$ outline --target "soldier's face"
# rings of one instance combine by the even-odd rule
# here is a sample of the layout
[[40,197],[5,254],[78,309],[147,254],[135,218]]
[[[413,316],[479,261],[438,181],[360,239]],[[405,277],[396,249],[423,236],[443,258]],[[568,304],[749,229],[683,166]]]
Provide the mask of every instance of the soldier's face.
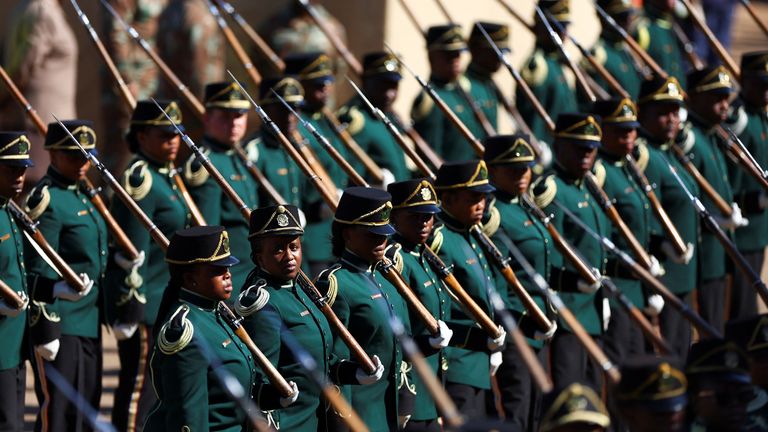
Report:
[[556,141],[555,150],[555,157],[560,166],[570,175],[576,178],[581,178],[593,167],[597,152],[597,149],[560,141]]
[[391,110],[392,105],[397,97],[399,89],[399,82],[390,80],[372,78],[364,80],[364,87],[366,96],[368,97],[373,105],[385,112]]
[[753,106],[759,107],[768,105],[768,81],[765,80],[758,77],[748,75],[744,75],[741,82],[742,86],[741,97],[744,98],[747,103]]
[[51,165],[65,178],[71,181],[76,181],[84,177],[90,167],[90,163],[80,151],[81,150],[50,150]]
[[676,1],[677,0],[647,0],[650,5],[655,7],[663,11],[672,11],[674,8]]
[[248,118],[246,113],[232,110],[214,109],[206,111],[204,118],[205,133],[210,137],[220,142],[233,145],[242,140],[246,132]]
[[605,124],[603,128],[602,146],[604,151],[614,156],[622,157],[628,154],[634,149],[637,132],[635,128],[618,127],[613,125]]
[[4,164],[0,164],[0,196],[11,199],[17,197],[22,191],[24,183],[26,169],[27,168]]
[[677,135],[680,129],[680,117],[679,113],[680,109],[676,104],[670,103],[656,104],[643,105],[638,114],[638,119],[642,126],[655,140],[666,141],[674,139]]
[[419,213],[413,212],[403,209],[398,209],[391,212],[391,221],[400,235],[408,241],[417,244],[424,244],[431,233],[434,223],[435,218],[433,214]]
[[303,80],[302,85],[305,91],[305,102],[308,108],[313,110],[317,110],[325,106],[333,91],[334,86],[333,81],[325,80]]
[[180,135],[172,132],[168,132],[161,129],[152,127],[138,133],[137,138],[140,150],[147,156],[152,159],[159,162],[174,162],[177,156],[181,140]]
[[184,274],[184,287],[189,290],[209,299],[223,301],[230,298],[232,291],[232,287],[231,274],[228,267],[211,265],[212,264],[195,264],[191,269]]
[[482,46],[471,48],[471,55],[472,59],[471,62],[477,66],[479,66],[481,70],[492,73],[498,71],[501,66],[501,62],[492,47]]
[[620,411],[622,417],[626,422],[632,432],[681,432],[685,430],[686,424],[686,412],[684,408],[676,411],[662,412],[658,412],[652,411],[640,405],[625,408]]
[[702,93],[690,93],[690,105],[692,110],[701,117],[704,121],[710,125],[721,123],[727,119],[730,105],[729,99],[729,95],[725,94],[720,94],[712,92],[706,92]]
[[461,57],[461,51],[429,51],[429,58],[432,75],[440,79],[447,81],[453,81],[457,79],[462,72]]
[[464,226],[471,226],[481,221],[486,204],[486,195],[481,192],[477,192],[466,189],[445,192],[441,197],[443,209]]
[[300,236],[270,236],[260,240],[261,244],[260,249],[255,255],[256,260],[260,268],[276,278],[286,281],[294,279],[298,274],[302,261],[302,252]]
[[714,430],[726,432],[731,431],[741,431],[747,417],[747,406],[754,396],[753,392],[749,384],[723,382],[711,382],[704,385],[694,393],[692,400],[695,415],[702,421],[708,430]]
[[489,168],[489,175],[494,186],[506,193],[516,196],[527,191],[531,181],[532,176],[532,172],[531,168],[527,166],[509,165],[491,165]]
[[342,234],[346,248],[356,255],[370,263],[374,263],[383,259],[386,246],[387,237],[382,235],[374,234],[368,231],[366,227],[352,225],[354,226],[345,227]]

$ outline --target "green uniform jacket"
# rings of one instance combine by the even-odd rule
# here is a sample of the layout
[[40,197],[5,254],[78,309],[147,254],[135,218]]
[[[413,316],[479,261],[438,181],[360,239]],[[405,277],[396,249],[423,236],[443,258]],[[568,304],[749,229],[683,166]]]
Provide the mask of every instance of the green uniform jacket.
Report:
[[[107,230],[104,220],[91,203],[83,185],[64,179],[53,167],[49,167],[47,174],[34,188],[27,199],[26,205],[29,216],[40,224],[38,228],[50,245],[72,269],[76,274],[85,273],[94,281],[94,286],[87,296],[75,302],[58,300],[48,307],[48,311],[57,313],[61,317],[60,326],[62,334],[94,338],[99,337],[100,311],[99,297],[107,265],[107,251],[108,245]],[[45,280],[57,282],[60,278],[36,252],[27,251],[27,265],[30,276],[41,278],[35,285]]]
[[[298,344],[316,363],[318,372],[338,384],[356,384],[355,373],[357,369],[357,363],[340,359],[333,352],[333,334],[326,318],[300,287],[292,281],[282,282],[261,271],[255,270],[250,273],[243,290],[252,285],[261,286],[269,293],[269,302],[258,310],[239,309],[244,318],[243,326],[256,344],[276,367],[286,380],[295,382],[300,390],[298,400],[285,409],[276,404],[280,397],[267,385],[257,386],[257,405],[263,410],[279,408],[271,414],[281,430],[313,432],[327,430],[326,401],[321,402],[321,390],[298,361],[290,346]],[[256,382],[267,383],[264,376]]]
[[[302,175],[296,164],[290,157],[271,133],[262,130],[255,138],[249,141],[244,147],[249,158],[264,175],[286,201],[291,204],[301,208],[302,202],[301,195]],[[263,188],[259,188],[259,202],[263,205],[273,201]],[[273,203],[277,204],[286,204],[284,203]]]
[[[394,287],[381,275],[371,272],[370,264],[346,250],[337,265],[324,271],[319,275],[316,283],[319,290],[327,294],[328,300],[339,319],[348,329],[369,356],[377,355],[384,367],[384,374],[380,381],[366,386],[347,386],[342,390],[349,399],[352,406],[372,432],[396,430],[398,413],[398,390],[401,384],[405,384],[402,351],[390,326],[390,314],[394,314],[406,325],[406,332],[410,333],[407,306]],[[334,353],[341,358],[350,358],[349,349],[338,336],[334,341]]]
[[[650,221],[654,216],[648,200],[644,192],[632,176],[630,169],[623,158],[617,158],[604,152],[600,152],[602,170],[605,174],[603,188],[621,217],[645,250],[648,250],[650,239]],[[606,273],[614,282],[617,286],[637,307],[642,308],[645,304],[645,297],[643,288],[641,283],[617,258],[610,257],[607,264]],[[615,226],[611,224],[611,239],[618,248],[634,256],[632,251],[624,237]],[[612,297],[611,301],[616,302]]]
[[649,5],[644,5],[643,15],[638,18],[634,33],[634,37],[642,48],[647,51],[650,55],[659,65],[664,70],[670,75],[676,77],[683,88],[686,89],[686,71],[683,63],[683,54],[672,26],[673,17],[668,13],[664,13]]
[[[358,95],[340,109],[338,113],[339,120],[347,124],[347,129],[361,149],[365,152],[383,169],[389,170],[394,176],[396,181],[403,181],[412,177],[412,172],[408,169],[403,151],[389,132],[383,122],[373,115]],[[394,124],[398,124],[396,117],[391,113],[385,113]],[[363,170],[357,171],[362,174]]]
[[[0,279],[15,291],[27,293],[27,278],[24,261],[23,235],[9,211],[6,199],[1,199],[0,204]],[[4,348],[0,354],[0,370],[5,370],[19,366],[25,357],[25,351],[23,343],[28,312],[24,311],[15,317],[0,316],[0,338],[3,342]]]
[[151,378],[158,400],[145,422],[144,431],[244,431],[247,416],[227,394],[201,349],[201,344],[205,344],[224,369],[250,394],[254,386],[256,373],[254,361],[247,348],[232,331],[216,310],[217,302],[182,289],[177,300],[171,307],[169,316],[160,318],[164,324],[159,330],[150,361]]
[[[110,266],[106,276],[110,289],[106,291],[108,318],[107,322],[142,322],[150,326],[154,326],[162,295],[170,278],[167,264],[164,261],[165,253],[151,237],[148,231],[122,201],[116,198],[112,204],[111,213],[137,249],[145,253],[145,263],[137,270],[143,282],[139,287],[132,288],[126,282],[127,272],[115,265]],[[175,231],[188,227],[191,222],[191,215],[181,193],[176,186],[168,165],[158,163],[139,153],[130,163],[123,176],[121,183],[132,198],[168,239]],[[146,303],[140,304],[139,298],[145,299]]]
[[[749,226],[739,228],[735,232],[736,243],[739,250],[746,252],[753,252],[760,251],[768,245],[768,213],[759,206],[759,196],[766,193],[758,182],[744,171],[738,164],[729,164],[728,169],[735,201],[749,221]],[[764,169],[768,165],[768,118],[764,107],[752,107],[747,104],[736,108],[737,116],[736,124],[732,127],[749,151]]]
[[[725,201],[730,204],[733,200],[733,195],[728,176],[728,169],[724,154],[718,146],[718,138],[713,130],[695,122],[691,122],[692,127],[689,133],[693,134],[695,142],[691,148],[686,148],[686,152],[691,158],[694,164],[702,174]],[[726,273],[726,256],[724,248],[713,232],[706,229],[702,229],[699,245],[700,249],[699,268],[699,283],[705,282],[723,277]],[[702,194],[700,198],[705,207],[715,216],[720,213],[706,194]]]
[[[607,255],[601,246],[599,241],[590,236],[558,207],[553,203],[555,199],[601,236],[608,237],[610,233],[610,224],[599,205],[591,195],[583,181],[570,178],[558,165],[554,164],[553,173],[543,177],[534,186],[535,200],[538,206],[547,214],[553,214],[552,223],[561,235],[574,247],[579,251],[587,263],[603,273],[607,263]],[[578,275],[570,263],[564,261],[563,266],[552,275],[551,288],[558,290],[563,301],[573,313],[589,334],[599,336],[602,332],[602,292],[584,293],[577,290]],[[561,321],[560,328],[571,329]]]
[[[224,226],[229,236],[232,255],[240,259],[240,263],[231,267],[233,292],[231,297],[232,301],[236,298],[250,269],[247,263],[251,250],[247,237],[249,230],[248,222],[215,181],[211,177],[196,157],[191,157],[186,164],[184,172],[190,194],[198,206],[207,224]],[[212,164],[218,169],[222,176],[250,209],[258,208],[259,204],[257,183],[251,176],[246,167],[233,150],[226,145],[205,137],[201,147],[207,154]]]
[[[578,103],[574,85],[566,79],[565,68],[559,61],[558,52],[547,52],[538,46],[533,54],[527,61],[522,71],[522,77],[554,121],[560,114],[566,112],[578,112]],[[538,114],[531,103],[522,92],[516,92],[516,105],[522,117],[530,127],[534,135],[540,139],[546,140],[551,136],[544,121]]]
[[[444,211],[439,216],[444,225],[436,229],[432,248],[448,267],[452,267],[454,276],[465,290],[490,317],[494,318],[494,312],[489,299],[489,290],[495,289],[493,275],[481,247],[466,229]],[[465,314],[463,310],[456,302],[451,305],[449,327],[455,330],[450,345],[446,350],[447,364],[446,381],[475,387],[481,389],[490,389],[489,354],[486,346],[487,334],[477,326],[472,318]]]
[[[412,103],[411,116],[414,128],[435,151],[447,161],[456,161],[472,159],[476,157],[472,148],[465,138],[423,90]],[[470,81],[464,76],[460,76],[456,82],[445,82],[432,77],[429,84],[445,103],[478,139],[482,140],[486,136],[482,127],[476,119],[467,101],[456,86],[461,85],[464,91],[469,94],[473,94]]]
[[[424,259],[422,253],[424,245],[413,245],[395,233],[392,244],[388,247],[387,256],[393,257],[398,269],[406,282],[427,309],[436,319],[447,322],[450,314],[451,299],[439,278]],[[428,343],[429,333],[417,314],[409,309],[409,315],[413,336],[433,372],[442,375],[441,367],[444,356],[442,351],[433,349]],[[439,416],[433,399],[422,380],[414,373],[412,377],[412,386],[415,393],[412,421],[422,421],[435,419]]]
[[[670,170],[670,164],[691,193],[696,197],[699,193],[698,185],[673,154],[668,144],[656,142],[645,135],[636,140],[636,160],[651,184],[655,186],[655,192],[663,207],[684,241],[695,246],[692,258],[688,264],[678,264],[667,258],[659,246],[666,236],[661,226],[655,218],[651,220],[651,250],[659,259],[665,270],[665,274],[661,277],[661,281],[674,293],[682,296],[692,291],[696,286],[697,264],[699,257],[698,239],[699,235],[699,221],[697,213],[692,204]],[[648,157],[644,157],[646,150]]]
[[470,81],[470,95],[474,101],[480,108],[490,123],[494,130],[498,130],[498,117],[499,95],[498,90],[490,74],[484,71],[480,70],[477,66],[470,62],[465,73],[466,78]]
[[[612,29],[602,35],[592,50],[595,58],[619,83],[629,94],[632,100],[637,100],[641,84],[643,79],[636,69],[634,60],[626,44],[623,40],[615,38],[612,33]],[[590,66],[586,67],[592,74],[596,82],[605,89],[610,89],[608,83]]]

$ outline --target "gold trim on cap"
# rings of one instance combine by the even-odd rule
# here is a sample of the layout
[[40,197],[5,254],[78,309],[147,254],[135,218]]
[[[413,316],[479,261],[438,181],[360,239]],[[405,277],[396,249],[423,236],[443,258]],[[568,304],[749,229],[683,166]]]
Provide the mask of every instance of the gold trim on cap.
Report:
[[220,233],[220,237],[217,245],[212,255],[208,257],[201,257],[186,261],[176,260],[171,260],[166,257],[165,261],[172,264],[180,264],[182,265],[191,264],[213,262],[229,257],[231,255],[230,250],[228,232],[225,230]]
[[[454,26],[439,37],[427,46],[428,51],[439,50],[459,50],[467,48],[466,42],[463,38],[460,26]],[[459,40],[456,40],[457,36]]]
[[661,400],[676,397],[686,393],[687,385],[687,380],[684,373],[677,369],[672,367],[669,363],[664,362],[659,365],[657,370],[631,392],[627,393],[618,393],[617,398],[624,400],[637,400],[643,395],[643,391],[652,386],[656,381],[661,380],[677,379],[681,385],[681,388],[669,389],[664,389],[662,385],[659,393],[645,396],[641,399],[650,400]]
[[[329,57],[325,54],[321,54],[312,62],[301,70],[297,75],[302,79],[312,79],[316,78],[329,76],[333,76],[333,72],[331,66],[331,61]],[[313,72],[310,71],[316,67],[321,66],[323,62],[328,63],[327,68],[321,68],[320,70]]]
[[[233,82],[205,100],[205,108],[221,108],[246,110],[250,108],[250,102],[242,95],[242,90],[238,84]],[[228,93],[229,95],[226,100],[217,100],[217,98],[227,95]]]
[[[487,167],[484,160],[480,160],[477,166],[475,171],[468,181],[463,183],[451,185],[443,186],[436,186],[435,189],[438,190],[446,190],[462,188],[466,188],[478,186],[488,184],[489,182],[487,175]],[[486,179],[476,180],[482,172],[486,172]]]
[[375,209],[351,221],[344,220],[334,217],[334,221],[344,224],[352,225],[375,226],[383,226],[389,224],[389,216],[388,214],[384,221],[368,222],[363,222],[362,220],[379,212],[387,210],[391,210],[393,206],[389,200],[387,202]]
[[[535,160],[536,156],[531,145],[525,139],[518,137],[512,145],[504,152],[500,154],[492,160],[487,162],[490,164],[513,163],[531,162]],[[518,149],[521,146],[526,147],[529,151],[531,155],[521,155]],[[515,153],[514,157],[505,159],[505,157],[513,153],[514,151]]]
[[[248,236],[249,239],[261,235],[285,231],[294,230],[292,231],[299,230],[303,235],[304,231],[301,227],[301,223],[282,205],[279,205],[267,221],[263,224],[261,228]],[[265,229],[275,218],[279,227],[271,229]],[[291,219],[295,225],[291,225]]]
[[[602,130],[596,119],[590,115],[586,119],[575,124],[555,134],[555,137],[559,138],[574,139],[585,140],[601,142]],[[590,124],[594,126],[597,130],[597,135],[591,135],[576,133],[570,133]]]
[[[722,66],[718,66],[701,80],[704,84],[694,87],[693,91],[700,92],[704,92],[717,89],[725,88],[732,89],[733,87],[732,81],[729,72]],[[712,82],[707,82],[714,79],[716,78],[716,81]]]
[[[20,135],[19,137],[10,142],[0,149],[0,160],[16,160],[29,159],[30,157],[29,151],[31,147],[31,144],[26,135]],[[2,154],[8,149],[17,144],[18,142],[21,147],[21,143],[26,143],[26,149],[21,149],[20,147],[20,152],[24,151],[23,153],[7,155]]]
[[[603,427],[607,427],[611,424],[607,411],[602,402],[597,396],[592,389],[577,383],[573,383],[560,393],[542,419],[540,429],[543,431],[548,431],[565,424],[580,421],[593,423]],[[589,411],[585,410],[586,406],[579,406],[578,409],[570,410],[563,416],[557,417],[558,413],[564,405],[568,404],[570,399],[574,397],[582,397],[592,404],[595,411]]]
[[[435,189],[429,181],[422,180],[406,199],[400,204],[392,207],[395,209],[399,209],[413,207],[421,205],[431,204],[438,205],[437,196]],[[408,202],[416,196],[420,194],[421,200],[412,202]]]
[[[636,106],[632,100],[628,98],[623,98],[616,109],[611,114],[602,117],[603,123],[620,123],[637,121],[637,110]],[[631,114],[626,113],[628,108]]]
[[[304,90],[299,81],[291,77],[284,77],[274,84],[272,89],[279,94],[287,103],[299,103],[304,101]],[[279,100],[275,97],[273,92],[269,91],[266,96],[259,101],[259,104],[279,103]],[[294,95],[281,95],[279,89],[292,86],[298,90],[298,94]]]
[[768,348],[768,342],[759,343],[755,343],[759,338],[766,327],[768,327],[768,316],[763,316],[755,327],[749,340],[746,347],[748,351],[753,351],[761,349]]
[[[70,131],[71,135],[77,138],[81,146],[86,150],[95,148],[96,144],[96,134],[93,129],[85,125],[81,125]],[[63,144],[67,142],[71,143],[72,138],[65,131],[65,136],[60,140],[54,143],[50,144],[44,146],[46,150],[79,150],[78,146],[73,144],[67,145]],[[90,143],[83,139],[83,136],[89,134],[93,137],[93,143]]]
[[[715,348],[703,355],[689,366],[687,369],[688,374],[712,372],[717,372],[729,370],[743,370],[746,374],[747,371],[738,367],[739,359],[738,360],[739,355],[744,356],[740,348],[731,342],[724,344]],[[733,366],[729,365],[722,365],[700,366],[708,360],[721,352],[727,352],[725,355],[729,352],[735,356],[735,363]]]
[[165,114],[160,114],[155,119],[147,120],[133,120],[129,123],[132,125],[139,125],[162,126],[173,125],[173,123],[166,118],[165,113],[177,124],[182,123],[182,114],[178,105],[175,101],[171,101],[163,110]]
[[[674,76],[670,76],[665,81],[663,85],[647,96],[638,100],[638,103],[642,103],[650,101],[664,101],[666,100],[683,102],[685,94],[678,80]],[[660,92],[664,89],[667,91]]]
[[401,73],[401,67],[400,63],[397,58],[391,55],[388,55],[371,64],[364,70],[363,75],[365,77],[382,73]]

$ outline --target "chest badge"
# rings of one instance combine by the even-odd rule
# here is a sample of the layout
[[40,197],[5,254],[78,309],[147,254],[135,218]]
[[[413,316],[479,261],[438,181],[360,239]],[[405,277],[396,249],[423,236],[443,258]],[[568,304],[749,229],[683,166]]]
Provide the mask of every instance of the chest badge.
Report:
[[589,202],[587,201],[582,201],[577,203],[578,208],[585,208],[589,206]]
[[277,170],[277,174],[283,176],[287,175],[288,173],[288,169],[286,168],[281,168]]
[[471,258],[465,261],[467,265],[472,265],[476,263],[478,261],[474,258]]
[[305,310],[301,312],[300,315],[302,317],[309,315],[310,312],[307,310]]
[[382,297],[382,294],[381,293],[377,293],[372,295],[371,294],[371,299],[377,299]]
[[10,233],[3,234],[5,235],[0,236],[0,243],[1,243],[9,239],[10,237]]
[[229,339],[227,339],[221,343],[222,347],[225,348],[232,343],[232,340],[228,338]]
[[78,211],[77,214],[79,216],[83,216],[89,213],[88,212],[87,210],[80,210],[82,211]]

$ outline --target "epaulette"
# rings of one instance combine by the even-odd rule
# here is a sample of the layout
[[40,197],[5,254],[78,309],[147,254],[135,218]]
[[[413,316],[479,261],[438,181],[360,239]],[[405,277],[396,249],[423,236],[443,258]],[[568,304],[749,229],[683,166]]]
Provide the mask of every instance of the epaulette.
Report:
[[263,308],[268,302],[271,294],[265,289],[266,285],[266,281],[260,278],[252,285],[242,291],[234,305],[235,312],[244,317],[249,316]]
[[443,233],[444,225],[441,225],[434,228],[431,235],[431,238],[428,239],[427,243],[429,247],[436,255],[439,251],[443,243],[444,237]]
[[695,134],[692,130],[693,125],[689,122],[686,122],[681,129],[676,140],[686,155],[694,147],[695,143]]
[[649,48],[651,41],[650,33],[648,29],[648,21],[646,17],[642,17],[637,21],[636,34],[636,39],[640,47],[646,50]]
[[328,286],[325,295],[329,306],[332,306],[338,294],[338,282],[334,274],[337,271],[342,268],[340,264],[335,264],[331,267],[323,270],[318,276],[315,281],[316,286]]
[[28,318],[29,326],[33,327],[39,323],[43,318],[43,322],[46,321],[57,323],[61,321],[60,317],[57,313],[52,311],[48,311],[46,303],[33,300],[30,305],[28,311]]
[[49,188],[50,180],[45,178],[35,186],[28,196],[25,202],[25,211],[32,220],[37,220],[45,211],[48,207],[51,201]]
[[483,232],[490,237],[496,233],[500,226],[501,220],[501,216],[499,210],[495,206],[495,197],[489,204],[489,208],[485,217],[481,224]]
[[259,145],[262,139],[258,136],[246,142],[242,147],[246,155],[248,160],[254,163],[259,160]]
[[605,167],[602,162],[603,161],[599,159],[594,162],[592,171],[594,175],[597,184],[601,189],[604,186],[606,178],[606,171]]
[[385,255],[394,265],[396,270],[400,273],[402,273],[404,265],[401,251],[402,247],[398,242],[388,244],[385,250]]
[[737,135],[741,135],[747,127],[748,121],[748,117],[746,113],[741,105],[736,106],[732,105],[729,114],[729,116],[725,123]]
[[365,117],[358,107],[354,106],[345,106],[340,108],[337,114],[338,119],[347,125],[347,130],[352,136],[357,134],[365,127]]
[[153,179],[152,175],[148,170],[149,168],[147,162],[143,160],[137,160],[126,170],[123,176],[123,186],[126,191],[135,201],[140,201],[149,193],[152,187]]
[[170,355],[174,354],[182,350],[191,342],[194,332],[194,327],[191,321],[187,319],[190,309],[187,304],[180,305],[167,322],[163,324],[159,332],[157,346],[163,354]]
[[641,172],[645,172],[649,162],[650,157],[650,153],[647,146],[647,142],[642,138],[638,138],[635,143],[636,163]]
[[460,75],[457,81],[458,81],[458,85],[462,88],[462,90],[468,94],[471,92],[472,85],[470,80],[464,75]]
[[530,85],[537,86],[541,84],[546,80],[548,73],[548,65],[543,53],[541,50],[537,49],[522,71],[522,78]]
[[553,174],[549,174],[538,178],[532,185],[531,189],[534,201],[538,207],[543,208],[549,205],[554,199],[557,193],[557,184]]
[[[196,187],[205,183],[209,177],[209,173],[202,164],[196,157],[190,157],[188,161],[185,163],[184,170],[184,177],[189,186]],[[202,152],[206,155],[211,151],[207,149],[202,149]]]
[[415,121],[419,121],[427,117],[433,109],[434,105],[432,98],[427,95],[423,90],[417,97],[412,107],[411,112],[411,118]]

